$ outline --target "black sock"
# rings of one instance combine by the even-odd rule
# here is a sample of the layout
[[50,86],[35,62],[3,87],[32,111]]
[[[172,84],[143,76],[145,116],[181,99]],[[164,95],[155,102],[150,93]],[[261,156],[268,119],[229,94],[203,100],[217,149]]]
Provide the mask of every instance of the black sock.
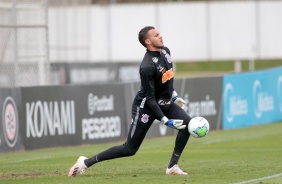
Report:
[[92,157],[85,160],[84,162],[87,167],[89,167],[98,162],[99,162],[98,157],[98,155],[96,155]]
[[175,151],[173,153],[169,164],[168,167],[169,168],[173,167],[176,163],[177,164],[179,159],[181,155],[182,154]]

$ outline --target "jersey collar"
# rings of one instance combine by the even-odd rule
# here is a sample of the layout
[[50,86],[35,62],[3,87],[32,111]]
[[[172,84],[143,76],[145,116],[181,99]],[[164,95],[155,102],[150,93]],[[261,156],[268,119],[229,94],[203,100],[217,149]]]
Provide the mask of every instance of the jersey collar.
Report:
[[148,51],[151,55],[156,56],[160,56],[161,55],[161,51],[151,51],[147,49],[147,53]]

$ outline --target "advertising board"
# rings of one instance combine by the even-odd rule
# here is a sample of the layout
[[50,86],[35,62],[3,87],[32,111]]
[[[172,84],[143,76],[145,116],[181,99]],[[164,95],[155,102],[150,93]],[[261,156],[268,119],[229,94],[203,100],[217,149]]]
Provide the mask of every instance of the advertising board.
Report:
[[31,149],[47,147],[75,145],[93,143],[98,143],[114,141],[124,139],[126,126],[124,108],[122,108],[124,101],[123,89],[122,85],[114,84],[97,84],[93,85],[85,85],[53,86],[22,88],[23,119],[25,123],[24,144],[26,149]]
[[225,75],[223,79],[223,92],[222,90],[223,98],[223,129],[239,128],[254,125],[256,125],[274,122],[282,120],[282,67],[278,67],[278,68],[238,74],[233,74]]
[[0,110],[1,116],[0,114],[1,119],[0,120],[1,121],[0,126],[0,152],[18,151],[24,149],[24,147],[22,141],[22,130],[24,126],[24,123],[22,118],[21,109],[21,103],[20,88],[2,88],[4,89],[0,89]]

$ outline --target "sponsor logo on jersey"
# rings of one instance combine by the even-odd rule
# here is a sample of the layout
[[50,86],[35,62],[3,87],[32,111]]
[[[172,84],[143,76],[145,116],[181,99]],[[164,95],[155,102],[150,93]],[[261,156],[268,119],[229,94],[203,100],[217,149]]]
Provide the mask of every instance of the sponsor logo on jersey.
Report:
[[169,54],[165,54],[165,56],[167,59],[168,63],[172,63],[171,56]]
[[156,68],[160,71],[158,72],[162,72],[164,69],[164,67],[160,65]]
[[170,99],[160,99],[159,101],[158,99],[158,104],[161,106],[169,106],[171,103]]
[[174,77],[174,73],[172,68],[169,70],[164,72],[162,76],[162,83],[164,83],[173,78]]
[[156,63],[158,62],[158,58],[157,57],[153,57],[152,60],[155,64]]
[[142,116],[141,120],[143,123],[147,123],[149,119],[149,115],[145,114],[142,114]]

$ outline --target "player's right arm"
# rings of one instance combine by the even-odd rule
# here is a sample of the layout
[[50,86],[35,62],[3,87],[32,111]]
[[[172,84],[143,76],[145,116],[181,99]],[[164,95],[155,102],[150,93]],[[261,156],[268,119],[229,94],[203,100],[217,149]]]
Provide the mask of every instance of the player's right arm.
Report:
[[143,89],[145,93],[146,99],[146,103],[151,110],[155,113],[157,119],[160,120],[161,120],[162,117],[165,116],[158,104],[157,104],[155,96],[155,82],[154,84],[155,76],[155,68],[153,63],[146,63],[146,65],[144,65],[140,68],[140,72],[141,84]]

